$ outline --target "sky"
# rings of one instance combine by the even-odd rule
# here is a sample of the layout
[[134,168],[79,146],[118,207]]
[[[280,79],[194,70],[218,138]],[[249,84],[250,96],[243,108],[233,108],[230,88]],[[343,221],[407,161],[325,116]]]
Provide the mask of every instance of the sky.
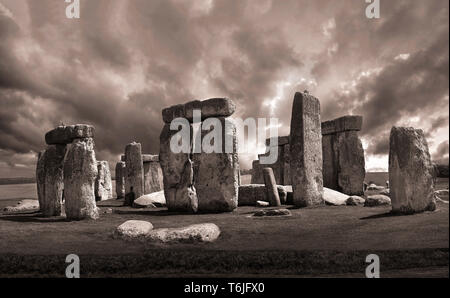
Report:
[[[365,14],[367,3],[361,0],[81,0],[80,19],[67,19],[65,12],[67,4],[62,0],[0,0],[0,177],[34,177],[37,153],[45,148],[44,133],[61,124],[87,123],[95,126],[96,155],[98,160],[109,160],[112,170],[127,144],[133,141],[142,143],[144,153],[159,154],[159,133],[163,125],[161,110],[165,107],[198,99],[225,97],[232,98],[238,107],[234,116],[244,118],[278,117],[280,135],[288,135],[294,92],[306,90],[320,100],[322,122],[346,115],[363,115],[363,128],[359,134],[365,147],[366,171],[386,171],[388,166],[389,133],[392,126],[410,126],[424,130],[433,160],[449,162],[449,2],[442,0],[410,0],[380,1],[380,19],[368,19]],[[260,147],[250,154],[241,154],[241,168],[249,168]]]

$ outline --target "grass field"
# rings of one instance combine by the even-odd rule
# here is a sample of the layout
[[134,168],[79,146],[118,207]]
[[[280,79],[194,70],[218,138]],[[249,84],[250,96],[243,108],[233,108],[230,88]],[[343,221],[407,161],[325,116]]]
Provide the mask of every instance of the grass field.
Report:
[[[252,207],[241,207],[231,213],[190,215],[169,213],[166,209],[134,209],[122,206],[122,201],[112,200],[99,203],[101,211],[112,207],[114,214],[102,214],[98,221],[69,222],[62,218],[41,218],[38,213],[0,214],[0,277],[64,277],[66,255],[74,253],[81,257],[82,275],[94,277],[193,276],[232,276],[236,277],[257,276],[261,277],[280,276],[333,276],[364,277],[365,256],[370,253],[377,253],[381,259],[382,276],[389,277],[448,277],[449,209],[448,204],[438,203],[438,211],[406,216],[390,216],[390,207],[336,207],[328,206],[317,208],[291,209],[292,216],[284,218],[256,219],[249,216],[258,208]],[[180,243],[170,245],[145,242],[123,241],[112,236],[117,225],[131,219],[151,221],[155,228],[184,226],[196,223],[212,222],[218,225],[222,232],[217,242],[204,244]],[[1,199],[0,209],[17,201],[17,199]],[[448,186],[448,179],[439,183]]]

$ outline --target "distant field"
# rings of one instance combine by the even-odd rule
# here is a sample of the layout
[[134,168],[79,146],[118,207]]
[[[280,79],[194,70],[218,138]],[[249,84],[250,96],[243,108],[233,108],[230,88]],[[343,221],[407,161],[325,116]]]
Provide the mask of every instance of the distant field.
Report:
[[30,178],[20,177],[18,178],[0,178],[0,185],[5,185],[22,184],[26,184],[35,183],[36,181],[36,179],[34,178]]

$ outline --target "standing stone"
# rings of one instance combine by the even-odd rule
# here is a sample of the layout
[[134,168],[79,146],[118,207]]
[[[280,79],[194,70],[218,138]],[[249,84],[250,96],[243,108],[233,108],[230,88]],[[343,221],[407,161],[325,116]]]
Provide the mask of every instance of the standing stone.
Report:
[[117,199],[121,199],[125,197],[125,180],[126,170],[126,166],[125,162],[120,161],[122,162],[117,162],[115,169],[116,192],[117,198]]
[[163,176],[161,167],[159,162],[159,158],[152,161],[144,161],[143,165],[144,169],[144,194],[148,194],[160,191],[164,189],[163,180]]
[[166,124],[163,128],[160,137],[160,152],[159,156],[161,168],[163,173],[163,180],[166,203],[169,211],[197,212],[198,208],[198,200],[196,190],[193,184],[194,183],[193,178],[193,163],[190,157],[190,153],[173,153],[170,147],[170,141],[172,136],[179,132],[175,130],[170,130],[170,124]]
[[264,168],[263,171],[263,176],[264,178],[266,191],[269,202],[271,206],[281,206],[281,204],[275,179],[272,168]]
[[[239,176],[239,161],[237,151],[236,126],[230,119],[219,117],[222,128],[222,153],[193,153],[195,187],[197,191],[198,203],[198,211],[203,212],[228,212],[234,210],[238,204]],[[226,153],[226,139],[232,146],[232,152]],[[202,130],[202,138],[212,132],[211,130]]]
[[127,145],[125,149],[125,162],[126,166],[125,185],[125,193],[127,194],[133,192],[135,198],[139,198],[140,196],[144,195],[144,173],[142,155],[141,144],[133,142],[133,143]]
[[[289,136],[282,136],[275,138],[270,138],[266,139],[266,145],[267,149],[265,154],[258,155],[258,160],[253,161],[252,168],[252,175],[251,184],[264,184],[263,173],[263,168],[268,167],[272,168],[275,179],[278,185],[291,185],[290,164],[290,155]],[[275,145],[275,141],[277,141],[277,159],[275,163],[271,164],[261,164],[260,160],[262,156],[267,156],[270,152],[271,146],[274,147]]]
[[264,182],[262,174],[262,168],[263,168],[260,164],[259,160],[254,160],[252,163],[252,169],[251,184],[263,184]]
[[112,183],[109,165],[110,164],[106,161],[98,161],[97,164],[98,169],[98,173],[97,177],[95,181],[95,191],[96,201],[101,201],[108,200],[112,198]]
[[64,162],[64,186],[65,208],[67,219],[76,220],[80,220],[85,218],[96,219],[99,217],[98,211],[95,200],[95,182],[98,172],[97,163],[94,150],[94,142],[92,138],[76,139],[68,148]]
[[268,156],[270,152],[268,152],[264,154],[258,155],[260,166],[262,181],[260,182],[264,183],[263,170],[265,168],[271,168],[273,171],[274,176],[277,184],[279,185],[283,185],[283,176],[284,172],[283,167],[284,162],[283,161],[283,152],[282,147],[278,147],[277,150],[277,157],[276,161],[272,164],[261,164],[261,157],[264,156]]
[[336,136],[333,134],[329,134],[327,135],[323,135],[322,140],[323,164],[323,183],[324,187],[335,190],[339,191],[338,180],[338,157],[336,145]]
[[291,122],[290,145],[291,177],[293,192],[293,197],[294,205],[301,207],[320,205],[324,204],[323,195],[322,158],[322,153],[320,111],[320,103],[318,99],[308,94],[296,92],[294,99]]
[[288,144],[286,144],[282,146],[283,158],[281,162],[283,163],[282,167],[282,171],[283,177],[282,185],[289,185],[293,184],[291,183],[290,164],[290,145]]
[[431,211],[436,208],[434,196],[434,184],[433,177],[434,169],[431,161],[427,143],[422,130],[417,130],[413,128],[399,127],[393,127],[390,134],[389,171],[389,176],[390,196],[392,203],[392,211],[405,214],[426,211]]
[[363,185],[365,177],[365,168],[364,151],[361,141],[358,136],[358,132],[362,126],[362,116],[346,116],[321,123],[322,129],[323,175],[323,186],[350,195],[362,195],[364,192]]
[[365,164],[364,151],[361,140],[359,138],[356,131],[348,131],[336,134],[336,144],[338,155],[339,172],[338,173],[338,186],[341,192],[350,195],[363,195],[363,185],[365,177]]
[[38,197],[40,206],[40,210],[44,216],[57,216],[61,215],[61,206],[63,198],[64,187],[63,176],[63,169],[64,157],[66,149],[66,145],[49,145],[45,151],[41,153],[38,159],[37,172]]
[[[45,198],[45,150],[38,153],[38,158],[36,168],[36,177],[37,191],[39,206],[43,206]],[[43,210],[40,211],[43,212]]]

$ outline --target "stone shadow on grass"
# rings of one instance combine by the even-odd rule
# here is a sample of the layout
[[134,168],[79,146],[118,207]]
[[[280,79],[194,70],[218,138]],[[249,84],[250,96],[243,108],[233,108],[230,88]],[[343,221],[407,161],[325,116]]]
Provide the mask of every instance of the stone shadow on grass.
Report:
[[389,211],[381,214],[377,214],[365,217],[360,218],[360,220],[365,220],[381,218],[392,217],[401,216],[405,216],[405,214],[396,213],[396,212]]
[[24,222],[44,223],[55,222],[65,222],[68,220],[64,217],[46,217],[42,216],[42,214],[38,212],[34,212],[32,213],[14,213],[4,214],[0,215],[0,221]]
[[162,209],[158,208],[159,209],[154,209],[140,208],[142,209],[121,210],[114,210],[113,214],[130,215],[142,215],[163,216],[184,215],[196,215],[193,213],[180,212],[174,211],[170,211],[166,209]]

